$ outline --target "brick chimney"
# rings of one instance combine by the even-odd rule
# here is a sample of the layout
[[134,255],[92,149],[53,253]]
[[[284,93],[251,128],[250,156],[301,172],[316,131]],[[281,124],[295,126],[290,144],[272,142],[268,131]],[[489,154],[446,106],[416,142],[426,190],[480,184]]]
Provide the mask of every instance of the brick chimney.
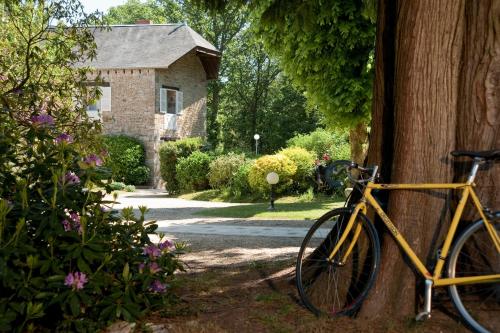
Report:
[[139,19],[141,20],[137,20],[135,24],[151,24],[151,20],[143,19]]

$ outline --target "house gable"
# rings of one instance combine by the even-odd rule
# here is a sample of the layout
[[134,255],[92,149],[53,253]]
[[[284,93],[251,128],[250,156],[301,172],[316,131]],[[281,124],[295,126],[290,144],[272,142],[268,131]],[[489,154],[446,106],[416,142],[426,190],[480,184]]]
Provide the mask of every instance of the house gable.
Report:
[[202,63],[208,79],[213,79],[217,78],[220,61],[220,52],[211,44],[187,25],[183,24],[143,24],[139,25],[119,25],[111,26],[109,30],[96,28],[93,33],[97,47],[97,55],[95,59],[89,60],[80,65],[93,67],[97,69],[127,69],[150,68],[168,68],[174,63],[191,52],[195,51]]

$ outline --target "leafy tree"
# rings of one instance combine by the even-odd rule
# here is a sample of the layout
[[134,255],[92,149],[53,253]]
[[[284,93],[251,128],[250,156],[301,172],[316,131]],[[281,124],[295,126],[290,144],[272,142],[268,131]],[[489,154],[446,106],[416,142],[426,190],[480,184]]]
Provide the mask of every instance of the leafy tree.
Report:
[[[319,108],[326,116],[326,124],[331,127],[351,127],[351,155],[354,160],[362,161],[364,155],[362,146],[367,140],[366,126],[370,116],[373,75],[373,59],[375,39],[375,6],[373,0],[358,0],[352,1],[334,0],[326,3],[320,0],[305,1],[297,0],[282,1],[278,0],[267,1],[258,0],[249,2],[254,19],[253,26],[263,40],[266,50],[277,59],[285,74],[290,77],[296,86],[306,91],[308,100]],[[223,10],[227,6],[245,2],[240,0],[197,0],[213,10]]]
[[153,23],[178,23],[184,20],[179,4],[174,1],[148,0],[146,2],[142,2],[139,0],[127,0],[127,2],[121,5],[110,8],[106,16],[107,20],[109,24],[134,24],[139,20],[149,20]]
[[[100,20],[96,13],[86,16],[80,3],[75,0],[64,0],[46,4],[29,1],[18,6],[16,1],[4,1],[5,16],[0,26],[0,48],[2,52],[2,60],[0,64],[1,81],[0,100],[4,111],[18,121],[25,122],[36,112],[50,111],[52,116],[57,118],[65,126],[61,130],[68,130],[83,150],[95,143],[95,129],[99,124],[81,123],[80,119],[86,117],[84,105],[96,95],[98,91],[80,83],[87,81],[88,69],[77,66],[85,57],[95,57],[95,45],[89,25],[101,25]],[[75,105],[75,101],[81,102]]]
[[96,53],[90,26],[103,25],[96,15],[86,16],[78,0],[54,1],[3,1],[0,26],[0,48],[2,55],[0,70],[0,233],[0,332],[52,331],[57,332],[82,332],[97,331],[109,322],[119,319],[135,321],[155,306],[164,306],[171,295],[166,293],[166,283],[180,267],[172,242],[164,242],[159,246],[152,244],[148,235],[155,232],[156,225],[144,221],[145,207],[140,208],[142,217],[137,218],[130,208],[119,217],[102,208],[107,204],[101,190],[95,190],[95,185],[106,187],[107,172],[100,167],[103,157],[94,139],[99,132],[99,125],[86,117],[85,106],[97,93],[85,85],[90,69],[77,66]]
[[220,128],[218,120],[218,115],[220,111],[221,95],[224,88],[224,80],[228,74],[228,57],[225,52],[237,38],[248,23],[248,17],[249,13],[246,6],[232,5],[228,5],[225,10],[220,12],[212,11],[207,11],[192,0],[182,1],[182,8],[187,22],[193,29],[200,33],[220,51],[222,55],[218,79],[211,81],[208,86],[209,93],[207,105],[207,138],[208,142],[215,146],[218,142],[219,138]]

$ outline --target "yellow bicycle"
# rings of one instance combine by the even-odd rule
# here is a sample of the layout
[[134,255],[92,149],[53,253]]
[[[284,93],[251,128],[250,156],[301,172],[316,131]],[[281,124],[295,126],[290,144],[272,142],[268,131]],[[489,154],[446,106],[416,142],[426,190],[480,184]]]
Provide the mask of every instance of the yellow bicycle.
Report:
[[[474,181],[481,164],[500,160],[500,150],[476,152],[452,151],[453,156],[465,156],[473,159],[472,168],[465,183],[436,184],[376,184],[378,167],[363,168],[351,162],[346,168],[350,171],[357,169],[361,179],[350,178],[361,186],[362,196],[358,202],[349,207],[332,210],[317,220],[305,237],[298,255],[296,267],[296,283],[303,304],[315,314],[324,314],[332,316],[345,315],[354,315],[360,308],[375,280],[379,268],[380,254],[380,245],[376,229],[366,215],[368,207],[372,207],[412,263],[425,280],[424,311],[417,315],[417,321],[430,317],[432,288],[447,286],[452,301],[465,322],[476,332],[500,332],[500,212],[494,213],[482,206],[476,193]],[[374,190],[428,190],[431,189],[448,189],[461,191],[461,197],[441,248],[432,275],[384,211],[372,192]],[[470,198],[480,216],[479,220],[466,227],[459,237],[454,237],[465,207]]]

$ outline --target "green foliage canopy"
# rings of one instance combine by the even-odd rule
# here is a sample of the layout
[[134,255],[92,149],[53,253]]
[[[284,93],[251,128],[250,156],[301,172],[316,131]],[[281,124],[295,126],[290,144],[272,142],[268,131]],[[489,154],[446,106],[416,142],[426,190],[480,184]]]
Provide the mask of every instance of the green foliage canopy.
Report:
[[177,2],[171,1],[147,0],[146,2],[142,2],[139,0],[127,0],[124,4],[110,8],[106,16],[106,19],[109,24],[134,24],[139,20],[149,20],[153,23],[179,23],[183,21],[183,17],[180,6]]
[[308,98],[324,112],[330,125],[345,125],[352,126],[367,119],[370,113],[373,75],[373,60],[375,37],[375,26],[365,2],[358,0],[353,1],[337,0],[325,2],[320,0],[303,1],[297,0],[275,1],[256,1],[254,10],[255,22],[254,26],[264,42],[265,47],[278,59],[286,74],[299,86],[306,90]]

